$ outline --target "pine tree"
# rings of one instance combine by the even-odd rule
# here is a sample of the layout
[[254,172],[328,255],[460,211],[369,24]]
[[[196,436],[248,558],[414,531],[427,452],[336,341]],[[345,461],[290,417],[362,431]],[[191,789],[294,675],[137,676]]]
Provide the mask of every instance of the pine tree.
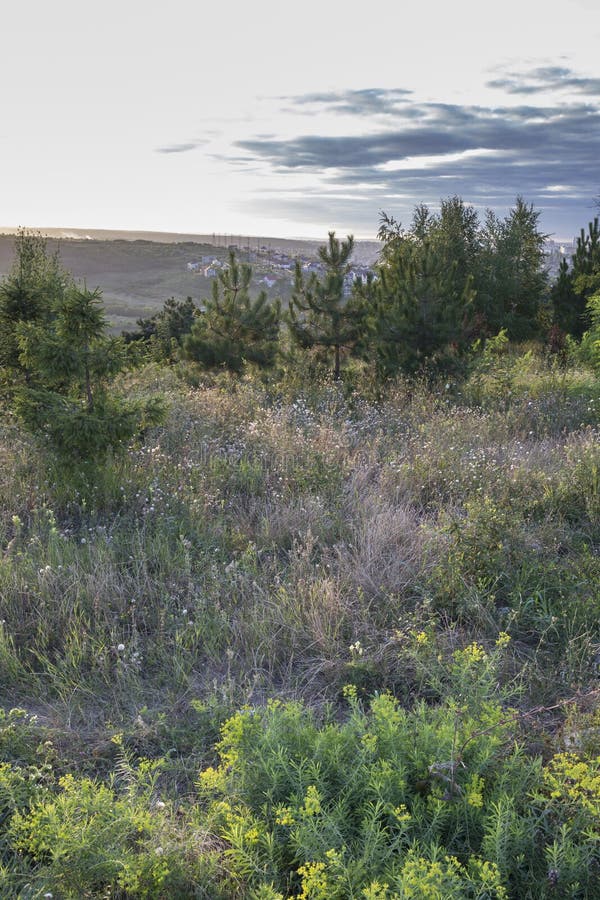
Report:
[[122,340],[106,336],[107,324],[102,307],[100,292],[78,287],[72,283],[55,304],[53,318],[49,321],[28,321],[17,324],[16,333],[20,364],[31,374],[30,382],[19,388],[15,394],[14,409],[27,429],[42,437],[48,449],[64,462],[97,462],[110,450],[123,449],[134,436],[149,425],[156,424],[163,418],[162,402],[155,400],[144,402],[127,401],[113,392],[112,378],[124,366],[124,350]]
[[365,305],[369,310],[368,318],[370,335],[364,353],[367,359],[374,357],[379,379],[392,377],[400,371],[413,373],[424,367],[443,369],[455,364],[468,342],[467,324],[474,295],[471,276],[460,277],[457,272],[458,263],[449,264],[443,249],[427,238],[416,240],[410,235],[400,240],[395,239],[393,250],[387,254],[385,263],[378,269],[379,279],[363,290]]
[[175,361],[179,355],[182,347],[184,338],[190,333],[196,318],[199,314],[199,309],[189,295],[185,300],[178,301],[173,296],[167,300],[160,311],[147,319],[141,318],[137,320],[138,330],[131,332],[123,332],[123,338],[128,345],[136,342],[151,352],[152,357],[157,360]]
[[5,393],[9,396],[20,383],[31,383],[32,373],[21,360],[17,337],[17,329],[23,323],[49,323],[55,314],[56,305],[63,296],[71,280],[59,263],[58,254],[48,255],[46,241],[41,234],[21,229],[15,239],[15,261],[10,273],[0,284],[0,377]]
[[560,264],[557,278],[551,289],[551,300],[553,308],[553,317],[554,325],[558,327],[563,334],[570,334],[579,339],[585,330],[585,298],[575,290],[573,273],[567,260],[563,258]]
[[246,264],[238,265],[235,254],[231,251],[227,270],[219,272],[218,280],[214,282],[212,299],[206,302],[206,311],[197,316],[190,332],[184,340],[183,346],[186,357],[209,368],[223,368],[233,372],[241,372],[246,363],[253,363],[262,368],[269,368],[274,364],[278,348],[280,317],[280,301],[270,303],[264,290],[253,301],[248,293],[253,270]]
[[344,290],[345,278],[350,270],[349,262],[354,248],[354,237],[348,236],[346,242],[335,239],[335,232],[330,232],[328,244],[319,248],[318,254],[325,270],[322,280],[313,272],[306,280],[298,261],[296,265],[294,288],[289,306],[288,321],[292,338],[297,345],[303,348],[321,347],[333,350],[333,379],[339,380],[341,373],[341,355],[343,350],[352,349],[363,335],[363,304],[355,297],[346,297]]
[[590,291],[594,292],[599,285],[597,276],[600,272],[600,225],[597,217],[588,226],[587,235],[582,227],[577,241],[576,250],[572,260],[574,280],[580,280],[576,287],[579,292]]
[[492,301],[494,309],[492,327],[494,331],[505,327],[511,339],[521,340],[533,337],[539,329],[539,309],[547,289],[547,274],[544,268],[544,244],[547,236],[538,230],[540,213],[518,196],[515,205],[504,220],[498,223],[494,261],[495,275]]
[[600,227],[598,217],[588,224],[587,234],[582,228],[577,240],[576,251],[572,259],[572,280],[574,292],[573,303],[574,307],[573,314],[576,324],[572,333],[577,337],[582,337],[585,332],[592,324],[591,307],[588,302],[600,291]]

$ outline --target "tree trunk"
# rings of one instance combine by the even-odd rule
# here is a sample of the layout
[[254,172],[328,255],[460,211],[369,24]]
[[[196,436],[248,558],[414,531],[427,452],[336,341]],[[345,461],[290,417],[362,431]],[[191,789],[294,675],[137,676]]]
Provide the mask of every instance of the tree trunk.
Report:
[[87,357],[88,349],[86,345],[85,350],[85,382],[87,401],[87,407],[90,412],[93,410],[93,395],[91,385],[91,380],[88,359]]

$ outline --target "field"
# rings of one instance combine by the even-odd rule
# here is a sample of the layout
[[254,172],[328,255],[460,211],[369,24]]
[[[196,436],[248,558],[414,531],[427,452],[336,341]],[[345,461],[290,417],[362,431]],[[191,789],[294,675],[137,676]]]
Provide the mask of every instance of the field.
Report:
[[[298,254],[315,255],[320,242],[302,241],[268,238],[262,239],[220,235],[178,235],[120,232],[83,232],[46,229],[48,253],[59,252],[62,265],[78,280],[85,280],[90,288],[100,287],[106,311],[113,333],[135,329],[136,319],[149,317],[160,310],[167,299],[173,296],[180,301],[190,295],[198,305],[211,294],[212,279],[187,270],[187,263],[197,261],[207,254],[226,261],[229,241],[240,246],[239,257],[244,260],[248,248],[255,249],[259,241],[270,248],[282,250],[292,255]],[[14,255],[14,237],[9,234],[0,234],[0,276],[10,271]],[[355,260],[370,263],[375,257],[377,246],[374,242],[358,242]],[[280,279],[274,289],[284,300],[290,296],[290,279]],[[260,286],[254,283],[252,294],[258,293]],[[255,267],[257,276],[261,267]]]
[[532,353],[516,355],[494,371],[475,370],[463,384],[396,381],[382,400],[369,395],[367,372],[356,376],[361,391],[323,379],[308,383],[292,371],[277,381],[220,376],[190,381],[190,372],[150,366],[121,376],[128,395],[162,392],[169,400],[169,420],[121,459],[109,462],[92,484],[51,470],[10,419],[0,425],[0,682],[4,712],[0,725],[0,881],[3,897],[478,898],[600,897],[600,720],[598,716],[600,641],[600,454],[598,435],[599,383],[590,371],[554,368]]

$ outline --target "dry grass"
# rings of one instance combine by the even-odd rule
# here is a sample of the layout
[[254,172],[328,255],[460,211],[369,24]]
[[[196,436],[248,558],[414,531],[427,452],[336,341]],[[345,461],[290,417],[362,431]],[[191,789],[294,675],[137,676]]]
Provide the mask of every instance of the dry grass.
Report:
[[[502,628],[512,627],[515,642],[531,655],[549,642],[568,679],[578,678],[598,641],[591,581],[597,576],[599,458],[594,399],[567,392],[518,397],[510,404],[469,405],[467,397],[400,382],[380,404],[355,396],[348,403],[338,385],[315,385],[310,393],[266,389],[252,380],[212,379],[200,388],[183,388],[170,371],[151,367],[123,378],[128,394],[160,389],[171,398],[170,420],[120,463],[108,466],[96,491],[75,491],[56,473],[46,480],[41,459],[8,423],[2,432],[0,597],[4,627],[0,660],[7,696],[18,690],[24,700],[63,702],[80,695],[82,711],[100,695],[115,718],[175,696],[223,696],[232,704],[277,692],[314,698],[335,695],[344,681],[360,672],[372,687],[394,684],[406,674],[393,635],[433,616],[443,627],[460,625],[476,637],[491,638]],[[360,659],[348,649],[358,641],[364,650]]]

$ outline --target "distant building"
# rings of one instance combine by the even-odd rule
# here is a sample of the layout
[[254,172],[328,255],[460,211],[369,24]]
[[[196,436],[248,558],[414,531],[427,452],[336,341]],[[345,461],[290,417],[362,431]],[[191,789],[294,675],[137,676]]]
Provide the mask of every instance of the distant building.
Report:
[[576,253],[576,244],[565,242],[560,243],[553,240],[547,240],[544,245],[545,263],[546,270],[551,278],[557,277],[562,262],[565,258],[570,264],[572,256]]
[[376,278],[372,270],[364,266],[359,266],[350,270],[346,275],[344,279],[344,295],[347,296],[351,293],[355,282],[360,280],[366,282],[369,275],[374,279]]

